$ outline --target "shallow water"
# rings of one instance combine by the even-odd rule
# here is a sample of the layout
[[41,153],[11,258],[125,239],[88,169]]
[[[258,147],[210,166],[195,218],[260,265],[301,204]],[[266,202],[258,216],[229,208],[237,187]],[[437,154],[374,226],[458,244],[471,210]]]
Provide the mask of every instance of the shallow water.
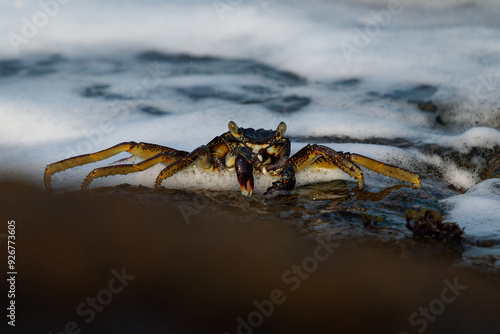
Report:
[[[289,2],[243,2],[222,14],[213,6],[198,2],[183,3],[150,1],[142,2],[129,1],[117,7],[114,1],[65,4],[28,42],[14,46],[9,38],[2,40],[0,55],[1,174],[25,179],[42,188],[42,176],[45,165],[71,156],[97,151],[125,141],[144,141],[190,151],[226,131],[230,119],[243,127],[272,129],[285,120],[294,153],[308,143],[321,143],[340,151],[357,153],[419,173],[423,180],[423,191],[398,186],[398,182],[366,170],[365,192],[354,191],[355,182],[338,170],[327,174],[301,173],[298,187],[291,196],[269,200],[260,195],[271,181],[262,179],[255,197],[241,199],[235,177],[229,175],[215,176],[189,171],[164,182],[168,189],[188,188],[184,190],[148,195],[148,200],[161,201],[161,196],[202,213],[206,211],[226,212],[233,217],[275,218],[311,233],[341,234],[346,238],[372,237],[383,241],[410,238],[412,233],[405,228],[405,210],[435,209],[449,222],[455,222],[466,229],[461,264],[485,265],[490,269],[499,271],[500,255],[500,178],[500,70],[498,17],[500,6],[496,1],[425,1],[404,3],[399,12],[390,12],[385,2]],[[9,14],[0,27],[3,36],[23,36],[24,20],[43,10],[35,0],[1,4],[2,12]],[[77,191],[87,172],[112,160],[55,174],[52,185],[60,191]],[[152,186],[161,166],[139,174],[95,180],[91,188],[124,184]],[[382,218],[377,229],[365,229],[361,220],[367,215]],[[125,190],[144,198],[143,187]],[[192,201],[193,191],[205,205]]]

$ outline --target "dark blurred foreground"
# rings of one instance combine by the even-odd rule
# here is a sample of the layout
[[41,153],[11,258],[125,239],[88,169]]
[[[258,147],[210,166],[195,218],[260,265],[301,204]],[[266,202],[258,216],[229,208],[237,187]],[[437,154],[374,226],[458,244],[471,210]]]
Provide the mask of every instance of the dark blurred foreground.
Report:
[[[500,333],[500,281],[499,276],[476,271],[453,269],[449,260],[402,254],[388,247],[328,240],[301,237],[278,221],[266,223],[193,211],[168,201],[153,204],[134,201],[134,196],[108,196],[80,193],[52,194],[20,184],[0,183],[0,197],[2,261],[7,263],[6,244],[7,221],[16,220],[16,327],[7,326],[7,285],[1,284],[2,328],[19,333],[299,333]],[[1,280],[6,283],[6,265],[2,265]]]

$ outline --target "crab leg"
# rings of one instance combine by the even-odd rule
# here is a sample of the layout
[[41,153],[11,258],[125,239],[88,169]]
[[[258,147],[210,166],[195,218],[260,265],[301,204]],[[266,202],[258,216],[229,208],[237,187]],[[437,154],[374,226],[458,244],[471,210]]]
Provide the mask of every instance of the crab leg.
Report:
[[48,165],[45,170],[44,179],[45,186],[47,190],[51,190],[51,178],[52,174],[71,168],[106,159],[122,152],[127,152],[139,157],[146,159],[150,158],[160,153],[169,152],[178,152],[187,154],[187,152],[174,150],[174,149],[158,145],[140,142],[141,143],[131,142],[124,142],[110,148],[93,153],[81,155],[59,161]]
[[[405,169],[388,164],[386,164],[359,154],[352,154],[345,152],[337,152],[332,149],[322,145],[312,145],[326,158],[330,158],[330,162],[335,166],[340,168],[350,175],[357,178],[358,182],[358,187],[360,190],[363,186],[363,175],[361,169],[355,164],[357,163],[366,168],[386,176],[398,179],[399,180],[410,183],[417,188],[422,188],[421,183],[418,175]],[[321,167],[329,167],[322,164]]]
[[367,157],[361,155],[345,153],[346,158],[366,168],[381,174],[407,182],[412,183],[412,185],[418,188],[422,188],[421,182],[419,178],[418,174],[409,171],[405,169],[388,164],[383,163]]
[[[348,174],[352,177],[357,179],[357,186],[360,190],[364,185],[364,178],[362,170],[354,163],[342,152],[338,152],[328,147],[322,145],[318,145],[317,144],[305,146],[307,147],[311,147],[312,155],[316,157],[315,161],[313,161],[315,167],[332,168],[338,167],[343,171]],[[300,168],[303,169],[311,165],[307,165]]]
[[357,154],[353,154],[335,151],[328,147],[321,145],[309,145],[305,148],[311,147],[307,150],[310,150],[313,156],[319,154],[323,157],[315,161],[318,167],[331,168],[332,165],[341,169],[353,177],[357,178],[358,184],[358,188],[362,189],[364,181],[362,170],[355,164],[357,163],[366,168],[386,176],[398,179],[402,181],[412,183],[416,188],[421,188],[421,183],[418,175],[405,169],[388,164]]
[[200,146],[192,152],[188,154],[182,159],[176,161],[171,164],[162,170],[158,176],[155,183],[155,188],[159,189],[163,180],[186,168],[193,163],[202,157],[201,166],[202,168],[207,169],[213,165],[210,156],[207,146]]
[[314,144],[312,145],[307,145],[287,160],[281,172],[281,179],[273,183],[271,187],[266,190],[265,194],[272,194],[276,192],[293,190],[295,183],[295,173],[296,173],[314,164],[318,167],[332,168],[333,167],[339,168],[348,174],[357,179],[359,188],[363,188],[364,180],[362,170],[352,162],[345,157],[342,152],[338,152],[328,147]]
[[295,184],[295,173],[311,166],[318,168],[339,168],[351,176],[357,179],[357,187],[362,190],[364,183],[363,171],[355,164],[357,163],[366,168],[387,176],[411,183],[417,188],[421,188],[421,182],[417,174],[395,166],[383,163],[373,159],[361,155],[339,152],[325,146],[315,144],[306,146],[287,160],[281,172],[281,179],[273,183],[271,187],[267,189],[266,194],[272,194],[283,190],[287,191],[292,190]]
[[159,163],[172,163],[180,159],[184,158],[187,154],[187,152],[181,151],[174,151],[172,152],[164,152],[156,155],[150,158],[140,162],[136,164],[124,164],[113,166],[108,166],[94,169],[93,171],[88,174],[82,185],[82,190],[86,190],[94,178],[103,177],[114,175],[123,175],[136,172],[142,171],[147,169]]

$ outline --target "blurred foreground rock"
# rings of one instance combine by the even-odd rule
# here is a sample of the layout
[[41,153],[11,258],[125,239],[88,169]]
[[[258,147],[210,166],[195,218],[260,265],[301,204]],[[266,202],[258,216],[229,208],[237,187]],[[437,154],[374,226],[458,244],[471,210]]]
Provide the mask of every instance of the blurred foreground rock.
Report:
[[[446,261],[403,257],[387,248],[355,242],[353,244],[301,237],[278,221],[254,222],[226,215],[206,214],[187,215],[178,204],[167,200],[162,203],[139,202],[132,196],[105,196],[83,193],[52,194],[21,184],[4,182],[0,184],[0,210],[3,222],[0,234],[4,245],[7,220],[16,220],[16,262],[17,266],[16,299],[16,333],[333,333],[418,333],[498,333],[498,311],[500,307],[500,281],[498,276],[467,270],[452,269]],[[2,297],[3,311],[8,306]]]

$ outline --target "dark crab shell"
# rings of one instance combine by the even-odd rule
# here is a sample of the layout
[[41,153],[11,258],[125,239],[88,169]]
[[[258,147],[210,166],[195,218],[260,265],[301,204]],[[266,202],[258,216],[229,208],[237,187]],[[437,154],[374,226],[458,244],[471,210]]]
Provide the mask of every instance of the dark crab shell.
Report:
[[274,130],[259,129],[247,128],[240,128],[242,136],[240,140],[245,143],[249,143],[249,142],[257,144],[268,144],[273,142],[279,134]]

